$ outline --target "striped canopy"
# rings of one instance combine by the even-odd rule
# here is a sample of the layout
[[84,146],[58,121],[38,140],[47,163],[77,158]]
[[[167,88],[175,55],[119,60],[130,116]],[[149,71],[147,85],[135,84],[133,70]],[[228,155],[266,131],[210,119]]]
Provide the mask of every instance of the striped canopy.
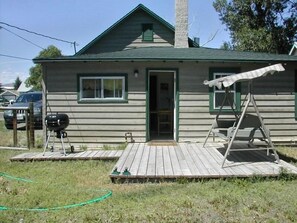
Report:
[[230,86],[236,82],[238,82],[250,80],[261,77],[261,76],[265,76],[268,74],[273,74],[277,71],[279,72],[285,70],[282,64],[277,64],[273,65],[258,69],[246,72],[236,74],[216,79],[209,81],[204,81],[205,86],[206,85],[210,85],[208,86],[211,87],[215,86],[220,89],[222,88],[222,84],[224,87],[228,87]]

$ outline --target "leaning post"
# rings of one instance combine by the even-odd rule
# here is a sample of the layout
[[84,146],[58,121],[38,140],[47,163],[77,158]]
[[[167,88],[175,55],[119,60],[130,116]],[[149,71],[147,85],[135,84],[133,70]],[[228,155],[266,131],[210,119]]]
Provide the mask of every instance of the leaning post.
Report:
[[30,125],[29,123],[30,137],[30,143],[29,143],[31,148],[34,148],[35,146],[35,142],[34,127],[34,107],[33,102],[30,102],[29,105],[29,121]]
[[17,147],[18,142],[16,141],[18,141],[17,138],[18,140],[17,135],[17,110],[12,110],[13,112],[13,143],[14,147]]
[[27,144],[28,149],[31,149],[30,140],[30,122],[28,114],[29,110],[28,111],[28,107],[25,111],[26,128]]

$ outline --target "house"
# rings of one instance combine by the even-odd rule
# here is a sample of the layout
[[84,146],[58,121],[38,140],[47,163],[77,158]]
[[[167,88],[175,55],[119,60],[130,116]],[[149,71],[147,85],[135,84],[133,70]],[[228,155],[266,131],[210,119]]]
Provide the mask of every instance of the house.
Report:
[[14,90],[14,83],[9,83],[7,84],[3,84],[2,87],[3,89],[8,90]]
[[[174,27],[143,5],[140,4],[74,55],[55,58],[37,58],[33,61],[43,66],[44,107],[47,113],[51,112],[67,113],[70,119],[70,124],[67,129],[70,142],[76,146],[96,147],[105,144],[122,143],[131,135],[136,142],[145,142],[156,139],[173,140],[180,142],[190,141],[197,142],[204,140],[222,101],[224,91],[203,85],[204,80],[208,80],[231,74],[248,71],[278,63],[282,63],[286,70],[278,74],[258,79],[254,84],[254,92],[260,111],[264,118],[265,124],[270,129],[272,141],[295,143],[297,139],[297,57],[293,56],[250,52],[229,51],[201,47],[187,36],[187,6],[182,5],[177,11],[177,16],[176,27]],[[238,111],[247,91],[247,83],[237,83],[231,90],[236,108]],[[228,113],[230,109],[222,112]]]
[[0,96],[7,100],[7,101],[16,100],[16,99],[18,96],[19,95],[17,91],[13,90],[6,90],[0,94]]

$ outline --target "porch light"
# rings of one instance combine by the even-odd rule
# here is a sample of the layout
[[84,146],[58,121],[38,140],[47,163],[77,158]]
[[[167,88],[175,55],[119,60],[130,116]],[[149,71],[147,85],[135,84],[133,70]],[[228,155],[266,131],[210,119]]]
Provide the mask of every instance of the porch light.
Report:
[[136,69],[135,71],[134,69],[134,74],[135,78],[137,78],[139,73],[140,72]]

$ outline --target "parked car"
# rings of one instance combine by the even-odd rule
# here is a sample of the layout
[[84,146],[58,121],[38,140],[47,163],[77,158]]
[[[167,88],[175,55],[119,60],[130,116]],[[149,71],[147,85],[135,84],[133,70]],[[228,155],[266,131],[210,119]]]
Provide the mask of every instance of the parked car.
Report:
[[[29,103],[33,101],[34,111],[34,128],[37,129],[42,129],[42,93],[40,92],[28,92],[30,93],[25,93],[20,95],[13,104],[12,104],[7,107],[29,107]],[[4,113],[3,118],[4,116],[5,125],[7,129],[12,129],[13,127],[13,111],[11,110],[5,110]],[[25,117],[25,111],[20,110],[18,111],[17,112],[17,123],[24,123],[26,122]]]

